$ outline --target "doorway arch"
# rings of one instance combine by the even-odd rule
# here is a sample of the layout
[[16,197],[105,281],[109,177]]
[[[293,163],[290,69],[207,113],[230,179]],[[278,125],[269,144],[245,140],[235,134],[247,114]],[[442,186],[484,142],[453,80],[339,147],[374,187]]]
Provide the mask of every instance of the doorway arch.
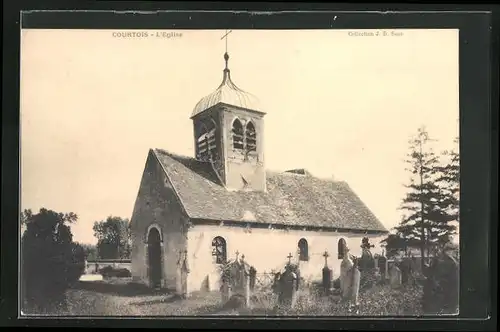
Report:
[[148,232],[147,240],[148,256],[148,275],[151,287],[156,288],[161,288],[163,271],[162,270],[162,241],[160,232],[157,227],[151,227]]

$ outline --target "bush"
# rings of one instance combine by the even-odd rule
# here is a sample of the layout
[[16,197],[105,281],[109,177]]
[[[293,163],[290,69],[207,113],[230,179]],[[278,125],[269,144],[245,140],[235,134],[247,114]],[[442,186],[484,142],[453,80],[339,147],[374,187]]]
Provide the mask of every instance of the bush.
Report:
[[24,312],[50,312],[56,307],[63,305],[66,290],[70,284],[79,279],[84,269],[84,261],[83,248],[73,241],[69,224],[77,220],[77,216],[72,213],[65,214],[41,208],[38,214],[34,214],[29,210],[25,210],[21,215],[21,221],[26,227],[21,240],[21,257],[22,261],[21,270],[23,306]]
[[131,273],[128,269],[124,268],[114,268],[111,266],[107,266],[99,270],[99,273],[105,278],[127,278],[131,277]]

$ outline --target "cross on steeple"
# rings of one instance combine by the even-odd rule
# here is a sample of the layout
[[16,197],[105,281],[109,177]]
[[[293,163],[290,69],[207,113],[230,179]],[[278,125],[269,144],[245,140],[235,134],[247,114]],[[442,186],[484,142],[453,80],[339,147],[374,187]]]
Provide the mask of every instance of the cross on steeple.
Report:
[[293,257],[291,253],[289,253],[289,255],[287,257],[289,261],[288,263],[291,264],[291,258]]
[[233,31],[231,30],[226,30],[226,33],[221,37],[221,41],[223,39],[225,39],[225,51],[227,54],[228,46],[228,35]]
[[224,56],[225,62],[225,70],[229,70],[228,67],[228,62],[229,58],[228,51],[228,35],[233,31],[231,30],[226,30],[226,33],[221,37],[221,41],[223,39],[225,39],[225,52]]

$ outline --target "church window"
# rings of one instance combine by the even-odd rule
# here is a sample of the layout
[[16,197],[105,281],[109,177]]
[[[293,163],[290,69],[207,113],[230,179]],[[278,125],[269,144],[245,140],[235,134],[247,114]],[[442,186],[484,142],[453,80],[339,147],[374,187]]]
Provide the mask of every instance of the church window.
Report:
[[248,122],[248,123],[246,127],[246,148],[248,152],[256,151],[256,130],[254,125],[252,122]]
[[299,251],[299,260],[302,261],[307,261],[309,260],[308,249],[308,243],[306,239],[302,238],[303,239],[300,239],[298,243]]
[[212,244],[212,255],[215,259],[216,264],[223,264],[226,262],[227,258],[226,242],[224,238],[218,236],[213,239]]
[[243,137],[244,133],[243,131],[243,127],[241,123],[237,118],[233,123],[232,130],[233,144],[233,148],[236,149],[243,149]]
[[346,242],[344,238],[341,238],[338,242],[338,259],[343,259],[346,253],[346,249],[347,247]]

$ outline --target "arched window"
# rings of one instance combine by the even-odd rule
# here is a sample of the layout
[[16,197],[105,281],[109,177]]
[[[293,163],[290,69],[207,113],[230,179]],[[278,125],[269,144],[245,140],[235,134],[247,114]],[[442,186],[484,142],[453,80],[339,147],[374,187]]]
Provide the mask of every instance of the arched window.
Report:
[[341,238],[338,242],[338,259],[343,259],[346,253],[346,249],[347,247],[346,242],[344,238]]
[[233,144],[233,148],[236,149],[243,149],[243,136],[244,132],[243,131],[243,127],[241,123],[237,118],[233,123],[232,130]]
[[213,239],[212,244],[212,255],[213,257],[214,255],[216,264],[223,264],[226,262],[227,258],[226,242],[224,238],[218,236]]
[[302,238],[303,239],[300,239],[298,243],[299,253],[299,260],[302,261],[307,261],[309,260],[308,249],[308,243],[306,239]]
[[246,131],[245,135],[246,139],[246,150],[249,152],[256,151],[256,130],[254,125],[252,122],[248,122],[246,126]]

